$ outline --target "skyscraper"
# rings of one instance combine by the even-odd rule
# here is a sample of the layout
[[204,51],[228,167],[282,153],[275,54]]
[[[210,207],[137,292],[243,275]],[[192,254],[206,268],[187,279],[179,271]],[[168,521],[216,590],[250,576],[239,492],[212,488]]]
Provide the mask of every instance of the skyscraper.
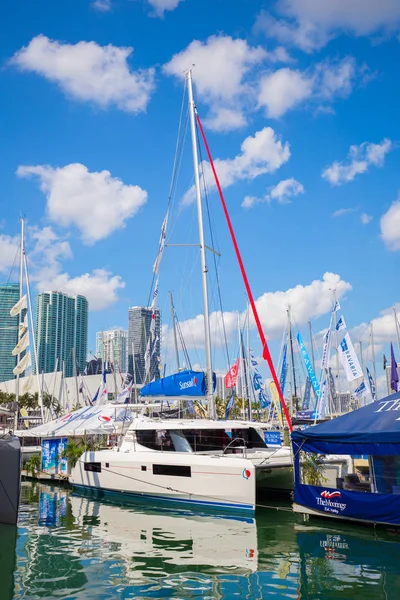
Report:
[[101,358],[103,363],[113,363],[116,369],[118,369],[124,373],[127,371],[127,346],[128,332],[123,330],[108,330],[106,331],[98,332],[96,335],[96,354],[97,358]]
[[[135,306],[130,308],[128,314],[128,372],[136,377],[136,383],[141,384],[145,383],[146,375],[146,359],[145,361],[146,348],[149,347],[150,359],[147,381],[160,378],[160,344],[161,322],[159,309],[155,309],[154,313],[155,317],[155,322],[154,333],[151,332],[152,312],[152,308]],[[135,364],[133,364],[133,353],[134,351]]]
[[19,283],[6,283],[0,285],[0,382],[10,380],[14,378],[13,371],[17,362],[17,356],[12,356],[12,351],[16,345],[18,340],[18,315],[14,317],[10,317],[10,310],[19,300]]
[[71,377],[74,373],[74,363],[73,356],[75,350],[76,362],[82,373],[86,364],[88,321],[88,303],[85,297],[80,295],[72,297],[60,292],[51,291],[39,294],[37,298],[36,338],[38,358],[38,372],[53,372],[56,366],[61,371],[64,367],[65,377]]

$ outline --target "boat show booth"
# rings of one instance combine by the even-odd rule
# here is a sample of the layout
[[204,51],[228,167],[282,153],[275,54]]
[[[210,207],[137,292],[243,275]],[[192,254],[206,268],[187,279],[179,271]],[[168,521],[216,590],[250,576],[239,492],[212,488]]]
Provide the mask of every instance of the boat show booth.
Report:
[[[400,391],[392,395],[327,422],[292,433],[292,441],[294,461],[294,511],[306,514],[367,522],[394,525],[400,525]],[[337,477],[335,487],[331,482],[327,485],[322,464],[332,454],[345,456],[351,459],[353,466],[352,472],[343,477]]]

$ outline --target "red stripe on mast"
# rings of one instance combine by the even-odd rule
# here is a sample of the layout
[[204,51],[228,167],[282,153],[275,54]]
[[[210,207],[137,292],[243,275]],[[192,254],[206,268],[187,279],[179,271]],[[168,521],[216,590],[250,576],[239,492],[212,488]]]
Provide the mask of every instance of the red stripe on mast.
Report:
[[273,363],[266,339],[262,327],[252,293],[236,239],[236,238],[218,177],[204,131],[198,114],[196,110],[196,117],[213,173],[230,233],[245,286],[256,324],[259,335],[263,348],[263,358],[267,361],[275,384],[279,395],[280,400],[290,432],[292,432],[293,428],[286,404],[284,399]]

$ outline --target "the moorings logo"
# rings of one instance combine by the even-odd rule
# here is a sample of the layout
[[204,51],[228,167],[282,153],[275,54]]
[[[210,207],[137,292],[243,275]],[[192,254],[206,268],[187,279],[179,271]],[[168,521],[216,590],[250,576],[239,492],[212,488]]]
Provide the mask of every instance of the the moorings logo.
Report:
[[179,382],[179,388],[182,390],[194,387],[197,385],[197,378],[195,375],[193,378],[186,382]]
[[338,501],[342,495],[340,491],[332,491],[324,490],[316,497],[316,501],[318,506],[323,508],[324,511],[336,514],[345,510],[348,504]]

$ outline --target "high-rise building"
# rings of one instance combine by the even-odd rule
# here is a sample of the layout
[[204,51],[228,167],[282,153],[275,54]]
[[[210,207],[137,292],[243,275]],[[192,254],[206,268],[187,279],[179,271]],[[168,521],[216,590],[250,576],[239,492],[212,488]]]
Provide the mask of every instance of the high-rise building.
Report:
[[[147,381],[151,381],[160,378],[160,351],[161,321],[159,309],[155,309],[154,313],[155,319],[155,325],[153,335],[151,331],[152,313],[152,308],[135,306],[130,308],[128,314],[128,372],[132,374],[136,379],[136,383],[141,384],[145,383],[146,377],[146,359],[145,361],[146,348],[149,346],[150,359],[149,364],[149,371],[147,375]],[[133,356],[135,361],[133,364]]]
[[12,351],[16,345],[18,340],[18,316],[10,317],[10,310],[19,300],[19,283],[6,283],[0,285],[0,382],[10,380],[14,378],[13,371],[17,362],[17,356],[12,356]]
[[60,292],[51,291],[39,294],[37,298],[36,323],[36,337],[38,360],[38,365],[37,369],[39,373],[53,372],[56,367],[60,372],[63,368],[66,377],[72,377],[74,373],[74,352],[76,357],[76,364],[83,373],[86,364],[88,321],[88,303],[85,297],[79,295],[73,297]]
[[127,348],[128,332],[123,330],[109,330],[105,331],[99,332],[96,335],[96,354],[97,358],[101,358],[103,363],[113,364],[115,368],[120,370],[121,372],[126,373],[127,369]]

